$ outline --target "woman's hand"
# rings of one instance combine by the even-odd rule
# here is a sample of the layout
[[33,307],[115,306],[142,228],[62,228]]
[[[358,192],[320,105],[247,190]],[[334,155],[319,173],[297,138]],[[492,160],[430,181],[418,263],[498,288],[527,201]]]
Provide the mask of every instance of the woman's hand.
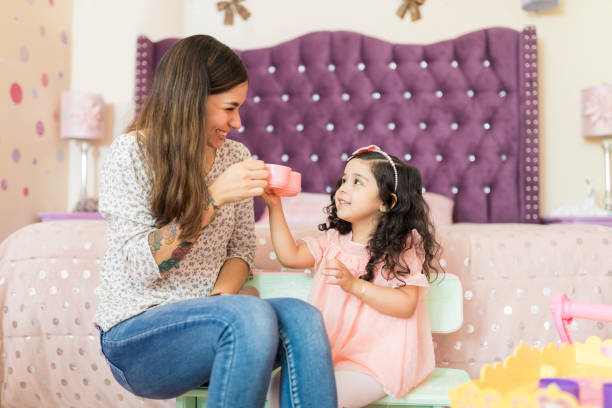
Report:
[[209,187],[209,191],[217,206],[261,195],[267,185],[268,172],[265,168],[263,161],[249,158],[241,162],[236,163],[226,169]]
[[336,259],[328,259],[323,274],[330,277],[326,281],[327,284],[336,285],[341,287],[343,291],[353,294],[355,294],[360,280],[354,276],[343,263]]

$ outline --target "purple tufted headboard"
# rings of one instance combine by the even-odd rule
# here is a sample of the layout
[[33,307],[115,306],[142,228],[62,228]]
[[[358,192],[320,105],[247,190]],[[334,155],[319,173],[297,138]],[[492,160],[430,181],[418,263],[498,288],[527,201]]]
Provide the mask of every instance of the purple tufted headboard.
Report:
[[[374,143],[420,169],[426,190],[450,197],[455,201],[454,222],[538,222],[539,169],[538,157],[537,52],[535,27],[527,27],[521,32],[505,28],[493,28],[476,31],[454,39],[427,45],[395,44],[352,32],[314,32],[272,47],[238,51],[249,71],[250,82],[247,100],[241,109],[243,127],[233,137],[246,144],[254,155],[269,163],[285,163],[303,174],[302,191],[328,192],[342,171],[346,157],[358,147]],[[137,44],[136,87],[136,108],[138,112],[150,87],[154,68],[162,56],[178,39],[170,39],[154,42],[139,36]],[[262,204],[256,201],[256,213]]]

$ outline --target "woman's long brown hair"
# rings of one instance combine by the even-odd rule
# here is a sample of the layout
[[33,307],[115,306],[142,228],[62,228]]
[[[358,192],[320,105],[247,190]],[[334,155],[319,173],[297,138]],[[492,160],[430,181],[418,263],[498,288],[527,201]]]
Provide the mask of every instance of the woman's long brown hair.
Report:
[[209,194],[205,180],[205,148],[208,142],[206,133],[205,106],[208,95],[222,93],[248,80],[247,70],[238,55],[228,47],[211,36],[203,35],[194,35],[179,41],[164,55],[155,71],[152,87],[141,112],[128,127],[127,132],[143,132],[138,134],[140,150],[145,162],[149,178],[153,184],[150,197],[152,215],[157,219],[155,225],[158,229],[174,220],[181,225],[180,239],[193,239],[201,229],[202,212]]

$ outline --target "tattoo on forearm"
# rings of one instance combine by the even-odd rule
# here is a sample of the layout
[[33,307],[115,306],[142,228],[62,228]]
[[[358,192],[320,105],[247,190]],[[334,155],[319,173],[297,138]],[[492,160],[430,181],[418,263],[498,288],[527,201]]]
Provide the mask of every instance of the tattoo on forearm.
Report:
[[182,259],[183,259],[192,247],[194,243],[188,242],[183,242],[178,245],[176,249],[172,252],[171,257],[159,264],[160,272],[165,272],[174,267]]
[[[149,243],[154,258],[163,245],[172,245],[178,237],[178,232],[179,224],[172,222],[167,225],[149,234]],[[185,257],[194,244],[191,242],[181,242],[173,251],[169,259],[162,261],[159,265],[160,272],[164,272],[169,270],[177,264],[181,259]]]

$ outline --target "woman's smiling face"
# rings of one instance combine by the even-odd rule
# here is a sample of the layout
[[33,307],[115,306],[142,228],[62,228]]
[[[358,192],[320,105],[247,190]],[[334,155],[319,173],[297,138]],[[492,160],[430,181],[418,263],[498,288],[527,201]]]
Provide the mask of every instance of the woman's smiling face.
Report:
[[205,104],[205,120],[206,128],[205,130],[209,147],[215,150],[222,146],[230,130],[234,129],[238,129],[242,126],[238,110],[245,101],[248,89],[248,82],[244,82],[223,93],[209,95]]

